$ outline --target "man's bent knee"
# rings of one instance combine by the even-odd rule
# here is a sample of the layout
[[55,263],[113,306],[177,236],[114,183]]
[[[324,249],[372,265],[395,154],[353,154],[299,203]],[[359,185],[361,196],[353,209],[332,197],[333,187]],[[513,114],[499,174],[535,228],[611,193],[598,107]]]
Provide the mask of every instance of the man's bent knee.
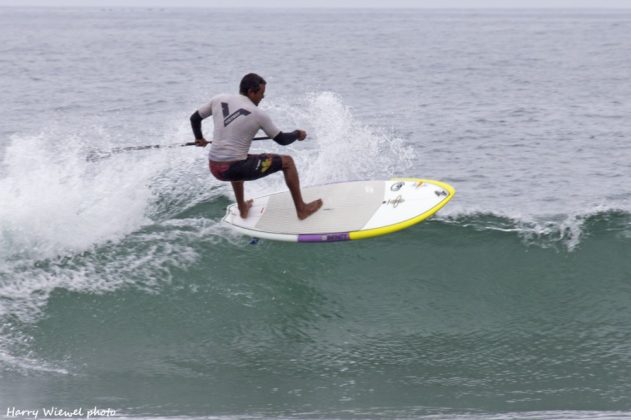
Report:
[[288,155],[281,155],[282,163],[282,168],[284,169],[288,169],[296,166],[292,157]]

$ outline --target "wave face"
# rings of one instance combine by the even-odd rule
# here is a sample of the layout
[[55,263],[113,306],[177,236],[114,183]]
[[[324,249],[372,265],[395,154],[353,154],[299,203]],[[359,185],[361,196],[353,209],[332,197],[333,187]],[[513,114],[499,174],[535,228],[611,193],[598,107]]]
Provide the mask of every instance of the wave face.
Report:
[[[260,57],[261,45],[239,30],[250,15],[234,11],[189,10],[9,9],[0,11],[0,32],[7,43],[1,60],[29,66],[0,66],[4,101],[9,104],[0,136],[0,409],[108,407],[125,417],[154,417],[432,418],[626,418],[631,408],[631,260],[631,194],[629,100],[627,49],[631,17],[619,12],[352,12],[262,12],[268,22],[259,36],[274,53]],[[410,175],[452,183],[458,195],[431,220],[392,235],[364,241],[303,246],[265,241],[254,244],[220,224],[225,208],[233,199],[230,189],[207,174],[206,150],[182,147],[111,153],[121,147],[152,145],[170,146],[190,140],[188,116],[214,93],[232,90],[253,63],[239,59],[253,56],[269,84],[263,107],[285,131],[304,127],[310,138],[284,148],[270,142],[256,142],[251,150],[292,154],[298,165],[303,185]],[[281,175],[246,184],[246,195],[255,196],[285,189]],[[300,63],[300,72],[278,71],[279,56]],[[212,58],[195,56],[191,39],[212,52]],[[288,38],[284,28],[297,22],[304,28]]]
[[[519,223],[491,215],[431,220],[395,235],[362,242],[312,246],[265,242],[253,245],[194,214],[219,211],[228,201],[218,198],[219,203],[199,204],[187,217],[147,226],[118,242],[101,245],[77,255],[43,260],[27,271],[30,282],[12,283],[3,277],[2,376],[32,391],[30,404],[55,404],[56,395],[36,391],[41,381],[68,381],[68,393],[89,399],[96,392],[110,404],[132,413],[143,413],[139,400],[161,413],[242,412],[279,415],[278,407],[268,409],[269,401],[282,400],[288,412],[337,417],[350,406],[370,416],[430,415],[438,404],[454,415],[476,409],[507,411],[565,405],[568,401],[587,410],[593,403],[624,411],[628,403],[630,316],[628,309],[631,242],[628,213],[612,213],[590,216],[583,224],[580,245],[568,250],[563,233],[541,233],[518,227]],[[3,394],[18,398],[9,388]],[[174,390],[183,396],[173,399]]]

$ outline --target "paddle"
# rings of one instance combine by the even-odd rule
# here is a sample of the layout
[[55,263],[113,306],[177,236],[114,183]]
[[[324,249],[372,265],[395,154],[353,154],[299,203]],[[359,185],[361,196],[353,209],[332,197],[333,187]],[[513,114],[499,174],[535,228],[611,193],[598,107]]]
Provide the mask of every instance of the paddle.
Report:
[[[87,158],[91,161],[109,157],[113,154],[121,153],[130,151],[134,151],[154,149],[165,149],[190,146],[194,146],[197,144],[194,142],[188,142],[183,144],[159,145],[149,145],[139,146],[121,147],[115,148],[108,152],[103,152],[103,154],[99,156],[97,151]],[[268,140],[272,137],[256,137],[252,139],[255,141],[262,140]],[[210,140],[209,143],[213,143]]]
[[[195,146],[197,144],[194,142],[188,142],[183,144],[163,145],[154,145],[136,146],[117,148],[112,149],[111,153],[118,153],[128,151],[143,150],[152,149],[167,148],[171,148],[191,146]],[[255,137],[252,141],[261,140],[268,140],[272,137]],[[213,143],[210,140],[209,143]]]

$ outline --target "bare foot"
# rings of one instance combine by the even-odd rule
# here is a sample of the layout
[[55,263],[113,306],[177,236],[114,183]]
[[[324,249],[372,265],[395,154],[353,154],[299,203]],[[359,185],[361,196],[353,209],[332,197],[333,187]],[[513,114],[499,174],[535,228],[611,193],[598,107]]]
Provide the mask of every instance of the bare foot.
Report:
[[238,205],[239,210],[241,218],[246,219],[248,215],[249,211],[253,204],[253,200],[252,199],[245,202],[243,206],[239,204]]
[[298,210],[297,211],[298,218],[301,220],[305,219],[320,209],[323,204],[323,202],[320,198],[316,200],[311,202],[305,205],[302,209]]

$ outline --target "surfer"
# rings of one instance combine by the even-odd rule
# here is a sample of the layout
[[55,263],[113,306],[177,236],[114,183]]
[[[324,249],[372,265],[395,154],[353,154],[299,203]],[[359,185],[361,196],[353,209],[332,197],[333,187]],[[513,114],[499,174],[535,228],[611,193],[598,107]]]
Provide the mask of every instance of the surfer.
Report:
[[286,184],[290,191],[298,217],[301,221],[316,212],[322,205],[322,200],[318,199],[308,203],[303,202],[297,168],[291,156],[266,153],[256,155],[248,153],[252,140],[260,128],[278,144],[288,145],[297,140],[302,141],[307,135],[304,129],[286,133],[277,128],[268,115],[257,107],[265,95],[266,81],[257,74],[251,73],[244,76],[240,83],[240,95],[222,94],[215,96],[206,104],[193,113],[190,119],[197,146],[204,147],[209,143],[203,136],[201,128],[202,120],[212,115],[214,123],[213,139],[209,155],[209,170],[218,180],[231,182],[241,217],[246,219],[253,200],[244,200],[244,182],[261,178],[282,170]]

